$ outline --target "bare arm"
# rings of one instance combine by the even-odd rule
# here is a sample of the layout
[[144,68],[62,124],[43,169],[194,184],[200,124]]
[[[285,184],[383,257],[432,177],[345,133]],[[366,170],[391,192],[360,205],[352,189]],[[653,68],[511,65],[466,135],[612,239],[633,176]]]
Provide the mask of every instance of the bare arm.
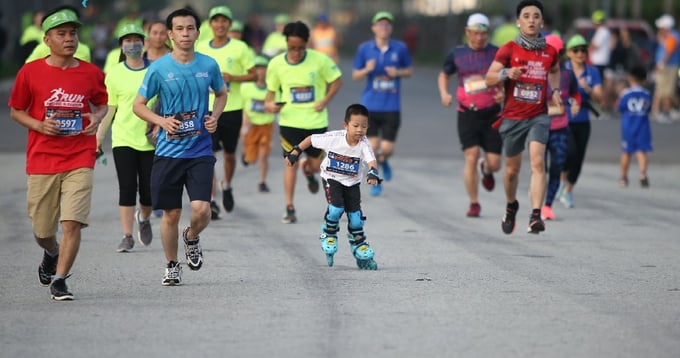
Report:
[[375,69],[376,61],[373,59],[367,61],[364,68],[360,69],[353,69],[352,74],[352,79],[356,81],[361,80],[364,78],[371,72]]
[[453,101],[453,97],[449,91],[449,84],[450,76],[444,72],[440,72],[438,76],[437,82],[440,96],[442,105],[446,107],[450,107]]
[[57,135],[59,132],[59,125],[58,121],[54,120],[53,116],[43,121],[38,120],[32,117],[24,110],[19,110],[14,108],[10,108],[10,114],[11,118],[21,125],[29,129],[43,134],[50,135]]
[[294,155],[291,158],[287,153],[284,157],[284,161],[286,165],[292,166],[296,162],[298,157],[303,153],[305,149],[309,148],[312,144],[311,134],[304,139],[293,148],[289,154]]
[[265,99],[265,111],[269,113],[279,113],[282,107],[282,105],[277,105],[275,102],[276,95],[275,92],[271,91],[267,91],[267,93]]
[[560,86],[561,75],[560,70],[560,66],[557,62],[550,70],[548,76],[548,85],[554,90],[551,94],[554,105],[562,105],[562,100],[561,95],[559,90]]
[[328,84],[328,89],[325,97],[321,101],[317,102],[315,108],[317,112],[322,111],[330,102],[340,89],[342,85],[342,78],[340,77],[334,81]]

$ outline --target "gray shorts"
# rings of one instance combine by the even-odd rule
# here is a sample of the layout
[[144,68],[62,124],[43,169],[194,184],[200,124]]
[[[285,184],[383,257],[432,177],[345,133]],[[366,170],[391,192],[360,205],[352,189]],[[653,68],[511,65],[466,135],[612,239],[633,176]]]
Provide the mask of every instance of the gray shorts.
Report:
[[549,136],[550,124],[550,117],[546,114],[542,114],[526,120],[519,120],[503,119],[499,132],[502,138],[504,151],[506,157],[512,157],[521,153],[525,148],[525,142],[537,141],[543,144],[547,144]]

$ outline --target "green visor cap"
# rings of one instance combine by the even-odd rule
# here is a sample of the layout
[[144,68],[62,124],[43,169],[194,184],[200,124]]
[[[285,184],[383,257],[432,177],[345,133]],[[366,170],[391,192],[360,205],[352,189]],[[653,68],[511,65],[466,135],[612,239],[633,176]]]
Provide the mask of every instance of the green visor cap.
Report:
[[145,34],[143,30],[140,26],[136,24],[131,23],[125,25],[118,31],[117,36],[119,40],[128,35],[132,35],[133,34],[138,35],[143,38],[146,38]]
[[221,15],[229,19],[231,21],[233,17],[232,12],[229,7],[225,6],[216,6],[218,7],[214,7],[210,10],[208,18],[211,20],[216,16]]
[[257,55],[254,60],[254,65],[257,66],[267,66],[269,61],[266,57]]
[[280,14],[276,16],[274,20],[275,24],[286,24],[290,22],[290,19],[288,15],[284,14]]
[[242,22],[238,20],[233,20],[233,21],[229,30],[230,31],[239,32],[243,32],[244,28],[244,26]]
[[573,36],[572,36],[567,43],[566,48],[569,50],[573,48],[582,46],[587,48],[588,44],[584,37],[578,34],[577,34]]
[[376,13],[372,19],[372,24],[374,24],[383,19],[385,19],[391,22],[391,23],[394,22],[394,18],[392,14],[389,12],[385,11],[381,11],[377,13]]
[[45,18],[42,24],[42,31],[46,32],[54,28],[67,23],[71,23],[77,27],[83,26],[82,25],[77,16],[73,11],[67,9],[63,9],[52,14],[49,17]]

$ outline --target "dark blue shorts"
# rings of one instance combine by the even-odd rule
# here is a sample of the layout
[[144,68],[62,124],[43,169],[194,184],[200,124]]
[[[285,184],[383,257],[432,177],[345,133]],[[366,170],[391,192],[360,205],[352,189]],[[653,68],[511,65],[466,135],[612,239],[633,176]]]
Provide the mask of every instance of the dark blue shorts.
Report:
[[151,190],[153,209],[159,209],[166,210],[182,208],[183,189],[186,187],[190,201],[203,201],[210,202],[211,198],[212,184],[216,159],[212,156],[193,158],[178,158],[160,157],[156,156],[154,160],[151,175]]

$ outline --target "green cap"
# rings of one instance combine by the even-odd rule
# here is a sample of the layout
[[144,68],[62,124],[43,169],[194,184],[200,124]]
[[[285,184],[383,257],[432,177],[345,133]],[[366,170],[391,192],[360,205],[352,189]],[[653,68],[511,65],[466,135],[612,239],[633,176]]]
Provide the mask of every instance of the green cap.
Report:
[[268,58],[264,56],[259,55],[255,57],[254,61],[254,65],[257,66],[267,66],[269,62]]
[[595,10],[591,16],[591,19],[593,23],[598,24],[602,23],[606,18],[606,13],[602,10]]
[[392,14],[389,12],[385,11],[381,11],[377,13],[376,13],[372,19],[372,24],[374,24],[381,20],[385,19],[391,22],[391,23],[394,22],[394,18]]
[[275,24],[286,24],[290,22],[290,19],[288,15],[284,14],[278,14],[275,18],[274,20]]
[[135,34],[140,36],[143,38],[147,37],[146,36],[142,28],[138,25],[133,23],[129,23],[120,28],[117,34],[117,37],[119,40],[128,35]]
[[566,47],[568,51],[569,50],[573,48],[583,46],[587,47],[589,45],[588,44],[584,37],[578,34],[576,34],[571,37],[567,43]]
[[244,24],[240,21],[238,20],[233,20],[233,21],[229,30],[230,31],[239,32],[243,32],[244,28]]
[[77,16],[72,10],[64,9],[51,14],[48,18],[47,16],[42,23],[42,28],[43,32],[47,32],[49,30],[59,26],[67,23],[71,23],[77,27],[83,26],[82,25]]
[[209,20],[211,20],[216,16],[220,15],[225,17],[229,19],[231,21],[233,17],[232,12],[229,7],[225,6],[216,6],[211,9],[208,16]]

